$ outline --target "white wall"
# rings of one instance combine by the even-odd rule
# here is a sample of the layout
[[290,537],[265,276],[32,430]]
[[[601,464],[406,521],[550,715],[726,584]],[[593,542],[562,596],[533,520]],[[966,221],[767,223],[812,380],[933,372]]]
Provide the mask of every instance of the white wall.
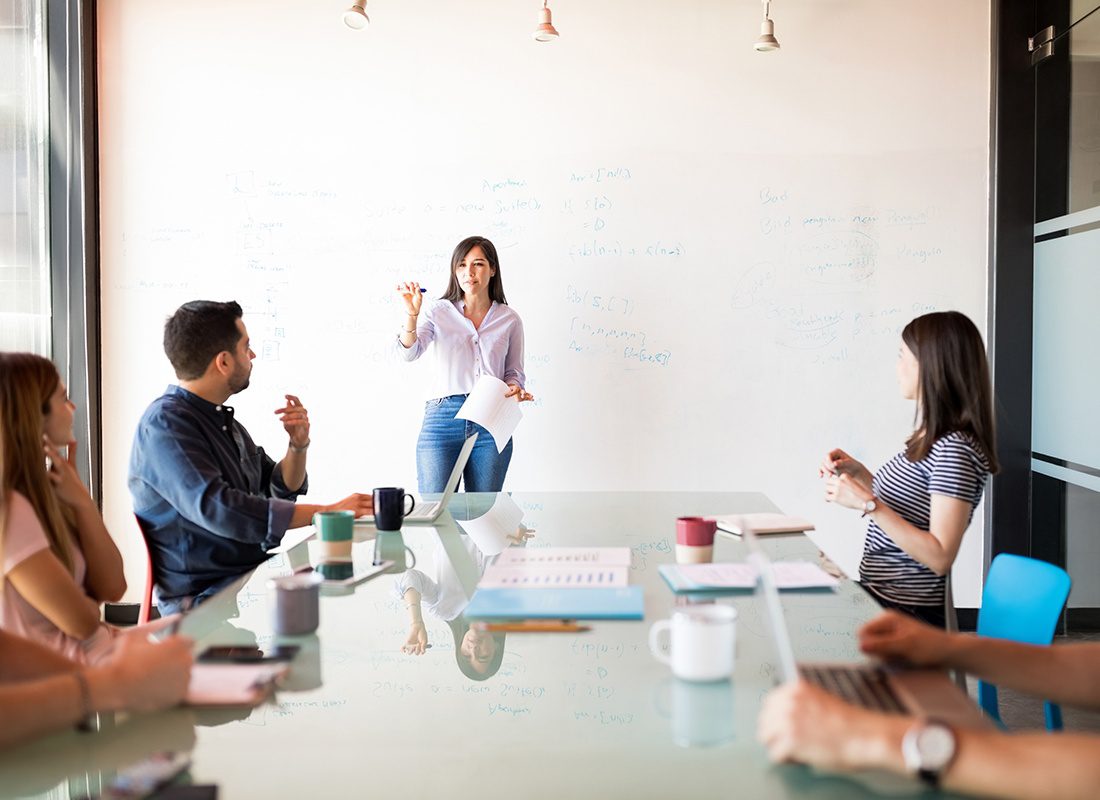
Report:
[[[562,39],[549,46],[530,41],[538,4],[494,0],[449,4],[412,0],[371,4],[372,28],[358,34],[342,27],[336,2],[111,0],[100,4],[100,112],[106,513],[113,530],[134,535],[124,479],[132,431],[143,408],[173,378],[159,345],[163,321],[182,301],[199,298],[240,300],[259,355],[251,388],[233,402],[256,439],[277,451],[284,437],[271,413],[287,390],[301,394],[312,413],[311,496],[322,500],[383,483],[415,484],[414,449],[429,364],[395,364],[386,353],[401,318],[390,287],[404,277],[441,291],[453,244],[472,232],[490,236],[499,246],[507,295],[526,323],[529,387],[540,399],[525,412],[506,489],[641,489],[762,490],[783,508],[818,521],[821,541],[853,570],[862,538],[858,514],[825,508],[815,467],[828,447],[842,446],[875,465],[901,448],[914,412],[897,394],[893,366],[901,326],[924,311],[957,308],[985,327],[990,17],[988,3],[816,2],[773,7],[781,52],[753,53],[761,10],[758,1],[552,3]],[[958,603],[977,605],[982,532],[973,527],[956,571]]]

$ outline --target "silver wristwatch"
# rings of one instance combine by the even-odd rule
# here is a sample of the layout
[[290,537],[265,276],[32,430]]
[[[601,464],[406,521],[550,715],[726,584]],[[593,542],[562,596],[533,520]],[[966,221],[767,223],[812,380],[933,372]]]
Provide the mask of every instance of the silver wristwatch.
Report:
[[916,723],[904,735],[902,743],[902,754],[907,771],[917,776],[925,783],[933,787],[939,787],[942,774],[950,765],[955,758],[957,746],[955,734],[951,727],[940,721],[929,720]]
[[863,512],[861,516],[864,517],[873,512],[877,509],[878,503],[876,498],[873,497],[865,501],[862,506]]

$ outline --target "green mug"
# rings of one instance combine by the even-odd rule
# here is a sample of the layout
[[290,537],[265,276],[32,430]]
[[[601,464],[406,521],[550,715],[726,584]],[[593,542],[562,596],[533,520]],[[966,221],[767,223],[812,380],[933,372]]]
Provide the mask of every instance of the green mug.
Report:
[[313,518],[313,523],[321,544],[322,557],[328,559],[347,559],[351,557],[351,549],[353,536],[354,514],[351,510],[316,512]]

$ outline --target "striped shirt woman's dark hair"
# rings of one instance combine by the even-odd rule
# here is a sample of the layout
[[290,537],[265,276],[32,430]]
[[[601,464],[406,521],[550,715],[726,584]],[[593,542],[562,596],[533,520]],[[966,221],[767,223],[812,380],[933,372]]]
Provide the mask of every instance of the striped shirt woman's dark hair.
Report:
[[919,368],[917,407],[918,425],[907,441],[907,457],[914,462],[927,457],[934,443],[947,434],[955,431],[970,433],[976,440],[988,462],[990,472],[996,473],[999,468],[996,452],[995,431],[990,374],[983,341],[976,327],[968,317],[955,311],[925,314],[912,320],[902,332],[902,339],[916,358]]

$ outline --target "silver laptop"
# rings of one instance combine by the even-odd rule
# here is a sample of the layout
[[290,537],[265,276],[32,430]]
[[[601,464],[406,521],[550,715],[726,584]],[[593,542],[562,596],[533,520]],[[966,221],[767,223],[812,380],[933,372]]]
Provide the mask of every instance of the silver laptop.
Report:
[[[435,522],[445,511],[461,477],[464,469],[471,455],[479,434],[475,433],[466,439],[461,449],[455,464],[447,480],[444,491],[439,500],[433,501],[425,501],[421,500],[417,503],[412,512],[404,517],[404,523],[413,524],[429,524]],[[373,524],[373,517],[365,517],[355,521],[362,524]]]
[[750,551],[748,561],[756,568],[779,664],[781,680],[785,683],[803,679],[860,706],[886,712],[908,714],[943,720],[949,723],[970,727],[991,727],[991,723],[968,696],[943,672],[936,670],[895,668],[873,663],[796,663],[787,626],[771,564],[750,527],[745,527],[743,538]]

